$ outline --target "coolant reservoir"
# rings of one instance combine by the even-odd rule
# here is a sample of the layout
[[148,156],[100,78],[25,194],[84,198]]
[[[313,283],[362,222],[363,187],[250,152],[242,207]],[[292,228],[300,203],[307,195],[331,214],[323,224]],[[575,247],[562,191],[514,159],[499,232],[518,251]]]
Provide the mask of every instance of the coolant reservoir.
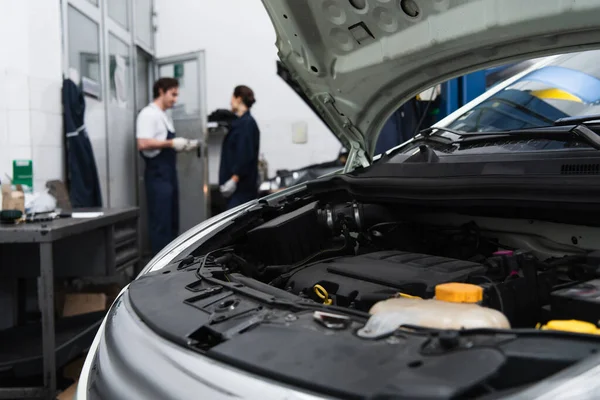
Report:
[[395,330],[402,325],[411,325],[428,328],[439,329],[472,329],[485,328],[510,329],[510,324],[505,315],[496,310],[484,307],[478,304],[482,300],[483,292],[481,286],[453,283],[436,286],[436,299],[427,300],[399,297],[378,302],[369,311],[372,315],[366,325],[358,332],[359,336],[373,338],[386,335]]

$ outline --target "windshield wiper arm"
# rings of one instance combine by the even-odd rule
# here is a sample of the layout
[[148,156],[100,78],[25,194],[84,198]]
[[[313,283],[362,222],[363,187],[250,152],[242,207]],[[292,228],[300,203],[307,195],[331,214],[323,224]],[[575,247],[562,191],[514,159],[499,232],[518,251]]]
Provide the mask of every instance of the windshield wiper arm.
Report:
[[566,126],[561,128],[553,126],[522,130],[480,133],[469,133],[465,132],[461,136],[463,142],[473,141],[492,140],[511,138],[527,138],[536,139],[559,140],[564,140],[577,138],[596,150],[600,150],[600,136],[583,124],[579,124],[572,127]]
[[590,115],[579,116],[571,117],[566,117],[555,120],[554,123],[555,126],[560,126],[571,125],[584,124],[597,121],[600,122],[600,114],[592,114]]
[[584,125],[581,124],[574,127],[571,131],[577,136],[581,138],[585,139],[585,142],[595,149],[600,150],[600,137],[593,131]]
[[458,136],[463,136],[466,132],[449,128],[432,126],[432,127],[427,128],[420,131],[419,134],[420,134],[425,137],[429,136],[436,130],[437,130],[454,134]]

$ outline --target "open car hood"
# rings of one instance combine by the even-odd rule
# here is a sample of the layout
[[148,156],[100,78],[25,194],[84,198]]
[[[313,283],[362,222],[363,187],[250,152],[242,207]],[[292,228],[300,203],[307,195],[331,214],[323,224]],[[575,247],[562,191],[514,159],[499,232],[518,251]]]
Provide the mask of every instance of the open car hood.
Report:
[[350,151],[348,169],[370,163],[375,147],[378,134],[387,119],[397,108],[411,97],[433,85],[472,71],[521,59],[597,47],[600,42],[600,0],[422,0],[262,0],[275,27],[280,58],[293,78],[327,124]]

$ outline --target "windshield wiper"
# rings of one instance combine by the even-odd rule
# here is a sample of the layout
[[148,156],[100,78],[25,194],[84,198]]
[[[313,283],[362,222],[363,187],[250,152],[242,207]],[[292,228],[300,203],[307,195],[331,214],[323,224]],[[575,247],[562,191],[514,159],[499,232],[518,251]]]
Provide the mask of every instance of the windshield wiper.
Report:
[[596,150],[600,150],[600,136],[583,124],[572,126],[574,124],[570,124],[566,126],[552,126],[522,130],[478,133],[474,132],[472,133],[466,132],[461,135],[462,142],[475,141],[490,141],[509,138],[559,140],[567,141],[580,140]]
[[419,132],[422,136],[427,137],[431,135],[435,130],[451,133],[460,136],[464,135],[466,132],[449,128],[432,126],[428,128],[424,129]]
[[592,122],[600,122],[600,114],[593,114],[589,115],[570,117],[566,117],[555,120],[554,123],[555,126],[562,126],[569,125],[586,124]]

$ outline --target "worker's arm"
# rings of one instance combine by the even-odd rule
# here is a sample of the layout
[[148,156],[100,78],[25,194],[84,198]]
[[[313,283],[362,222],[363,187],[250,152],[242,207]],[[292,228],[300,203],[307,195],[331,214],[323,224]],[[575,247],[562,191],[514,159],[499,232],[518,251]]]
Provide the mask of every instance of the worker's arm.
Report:
[[155,150],[159,149],[168,148],[173,148],[173,140],[165,140],[150,138],[137,138],[137,146],[139,151]]

